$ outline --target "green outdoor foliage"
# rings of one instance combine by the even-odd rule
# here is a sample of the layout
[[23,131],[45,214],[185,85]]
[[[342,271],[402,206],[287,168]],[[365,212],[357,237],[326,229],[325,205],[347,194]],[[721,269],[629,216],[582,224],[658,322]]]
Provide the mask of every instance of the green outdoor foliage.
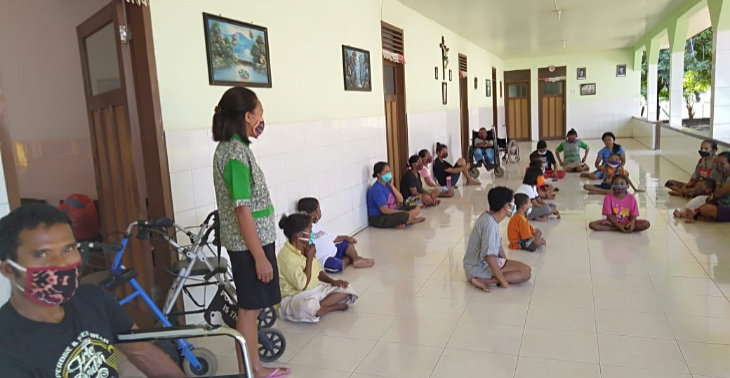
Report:
[[[710,89],[712,73],[712,48],[713,32],[711,27],[689,39],[686,43],[684,60],[685,72],[683,84],[683,91],[685,102],[691,119],[695,116],[693,107],[700,94]],[[669,100],[670,68],[670,52],[668,48],[659,52],[657,87],[659,101]],[[642,61],[641,94],[645,101],[647,97],[647,69],[646,54]]]

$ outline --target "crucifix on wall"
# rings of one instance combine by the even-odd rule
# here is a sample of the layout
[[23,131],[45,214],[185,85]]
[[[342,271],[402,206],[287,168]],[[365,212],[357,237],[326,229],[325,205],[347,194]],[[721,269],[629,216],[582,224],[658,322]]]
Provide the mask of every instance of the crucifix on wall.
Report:
[[446,80],[445,75],[446,77],[446,72],[449,61],[448,54],[449,49],[446,45],[445,43],[445,39],[442,35],[442,40],[439,46],[441,49],[442,53],[442,57],[443,71],[442,69],[443,80]]

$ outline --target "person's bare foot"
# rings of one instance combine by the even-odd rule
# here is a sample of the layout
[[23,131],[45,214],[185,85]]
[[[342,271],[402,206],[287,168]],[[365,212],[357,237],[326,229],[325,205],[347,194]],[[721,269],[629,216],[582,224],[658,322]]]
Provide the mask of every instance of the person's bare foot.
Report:
[[472,278],[471,283],[474,286],[486,292],[490,292],[491,291],[490,286],[490,281],[477,278]]
[[434,206],[440,205],[441,201],[439,200],[435,200],[435,205]]
[[469,180],[466,185],[469,186],[476,186],[482,184],[477,180]]
[[420,223],[425,221],[427,219],[424,217],[417,217],[413,219],[413,223]]
[[405,224],[401,224],[394,227],[396,229],[403,229],[407,226]]
[[693,218],[689,218],[685,220],[685,223],[691,224],[695,223],[695,220]]
[[254,378],[264,378],[272,376],[272,378],[277,378],[281,377],[282,378],[288,376],[292,371],[288,368],[267,368],[262,366],[262,368],[258,370],[254,369]]
[[349,305],[345,303],[339,303],[332,306],[332,311],[346,311],[349,309]]
[[373,259],[367,258],[361,258],[353,262],[353,267],[358,268],[368,268],[374,266],[375,261]]
[[561,219],[561,215],[560,213],[556,211],[554,215],[556,216],[556,219]]
[[676,218],[682,218],[682,217],[681,213],[679,209],[677,209],[673,212],[673,216]]

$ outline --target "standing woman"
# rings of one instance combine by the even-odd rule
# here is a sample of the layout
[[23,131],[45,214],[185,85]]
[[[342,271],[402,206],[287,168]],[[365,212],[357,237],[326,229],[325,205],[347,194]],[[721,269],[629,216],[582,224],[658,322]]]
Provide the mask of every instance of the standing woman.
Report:
[[[250,148],[251,138],[257,139],[264,132],[263,108],[253,91],[240,87],[234,87],[224,93],[215,110],[212,129],[213,139],[219,143],[215,152],[213,164],[215,190],[220,218],[221,241],[230,256],[239,309],[236,328],[245,338],[255,378],[282,378],[290,375],[290,370],[285,368],[273,369],[264,367],[259,360],[257,318],[261,309],[281,303],[281,297],[275,247],[276,232],[274,210],[263,172],[258,165]],[[239,368],[243,367],[239,357]]]

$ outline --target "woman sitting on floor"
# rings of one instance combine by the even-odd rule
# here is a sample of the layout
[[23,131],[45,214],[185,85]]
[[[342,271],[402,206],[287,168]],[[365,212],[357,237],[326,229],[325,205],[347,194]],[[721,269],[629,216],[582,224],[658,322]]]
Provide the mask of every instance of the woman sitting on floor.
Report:
[[385,162],[379,162],[374,165],[374,172],[372,176],[377,179],[368,191],[367,196],[367,208],[369,225],[378,228],[390,228],[403,229],[406,225],[425,221],[425,218],[418,217],[420,210],[420,206],[416,206],[409,209],[403,205],[404,199],[398,190],[393,184],[389,165]]
[[610,132],[605,132],[602,137],[605,147],[598,151],[595,163],[596,171],[589,173],[582,173],[580,178],[588,178],[594,180],[604,180],[603,169],[607,164],[611,155],[616,154],[620,156],[621,162],[621,168],[626,164],[626,158],[625,149],[620,145],[615,143],[615,135]]
[[348,305],[355,302],[358,297],[354,290],[347,281],[333,279],[323,272],[321,266],[316,257],[315,236],[312,230],[310,216],[303,213],[296,213],[288,216],[283,215],[278,225],[283,231],[288,240],[277,255],[277,261],[282,301],[279,310],[279,317],[294,322],[319,322],[321,316],[332,311],[347,311]]
[[628,192],[628,177],[621,175],[615,175],[611,182],[611,192],[604,199],[602,214],[607,218],[590,222],[589,229],[596,231],[614,231],[627,233],[644,231],[650,227],[650,223],[646,220],[638,219],[639,213],[638,205],[634,196]]
[[643,190],[637,189],[628,177],[628,174],[621,164],[621,157],[616,154],[612,154],[608,159],[608,163],[603,168],[602,178],[604,176],[603,182],[597,185],[589,184],[584,185],[584,189],[588,191],[591,194],[608,194],[612,192],[612,184],[613,178],[617,175],[625,176],[628,183],[636,193],[643,192]]
[[706,140],[701,143],[699,154],[701,157],[698,162],[693,173],[690,178],[689,182],[686,183],[675,180],[670,180],[665,183],[665,187],[670,189],[669,195],[682,196],[687,197],[691,195],[691,189],[695,186],[697,182],[704,179],[715,178],[716,171],[714,171],[716,154],[718,149],[717,143],[710,140]]
[[[562,167],[564,167],[566,172],[581,172],[590,170],[588,166],[585,162],[588,156],[590,149],[586,143],[578,139],[578,135],[574,128],[567,132],[566,140],[562,142],[556,149],[557,160]],[[581,148],[585,150],[585,154],[581,160],[580,153]],[[561,158],[561,153],[563,153],[563,158]]]
[[430,172],[429,165],[432,164],[433,160],[431,153],[426,149],[422,149],[424,150],[419,151],[418,155],[422,160],[423,164],[423,168],[418,172],[420,173],[424,189],[431,191],[437,191],[439,197],[454,197],[454,190],[453,186],[449,188],[443,187],[439,187],[438,183],[434,182]]
[[709,199],[712,203],[706,204],[699,209],[701,219],[719,222],[730,222],[730,152],[726,151],[716,156],[715,163],[715,169],[717,173],[716,180],[717,184],[714,193]]
[[439,143],[437,143],[436,148],[437,157],[433,166],[433,174],[440,186],[448,187],[449,185],[446,178],[451,177],[450,184],[451,187],[455,187],[462,173],[463,173],[467,181],[466,185],[480,185],[480,182],[471,177],[468,172],[470,165],[462,158],[458,158],[456,162],[453,166],[445,160],[448,156],[448,150],[447,146]]
[[437,198],[439,192],[435,189],[428,190],[423,188],[420,171],[423,167],[422,159],[418,155],[414,155],[409,158],[408,169],[401,179],[401,193],[407,196],[416,198],[420,196],[421,203],[426,206],[434,206],[440,204],[440,202]]
[[531,268],[522,262],[514,260],[508,260],[502,245],[499,223],[505,219],[514,215],[517,207],[513,201],[513,192],[507,187],[495,187],[488,192],[488,200],[490,211],[483,213],[476,221],[471,232],[463,260],[463,267],[466,274],[466,279],[474,286],[489,293],[491,285],[495,284],[508,289],[510,284],[516,284],[526,282],[531,278]]

